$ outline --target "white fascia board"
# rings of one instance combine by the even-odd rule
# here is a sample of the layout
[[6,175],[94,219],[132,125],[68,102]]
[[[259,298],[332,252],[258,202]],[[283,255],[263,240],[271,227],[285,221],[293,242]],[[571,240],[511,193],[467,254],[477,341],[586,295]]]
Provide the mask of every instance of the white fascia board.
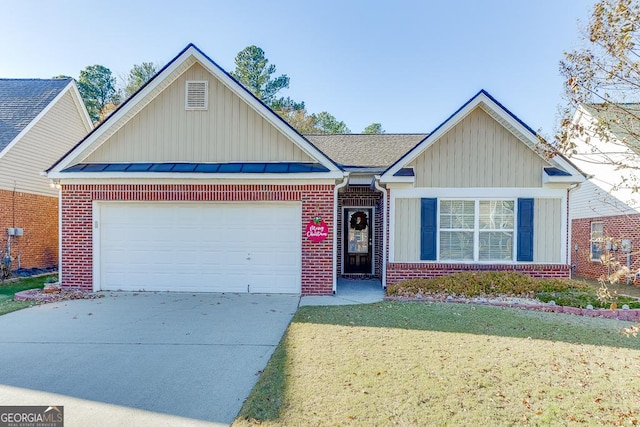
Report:
[[415,188],[412,183],[408,183],[388,182],[386,183],[382,182],[385,188],[390,189],[411,189]]
[[385,177],[384,175],[380,177],[379,182],[382,183],[414,183],[415,181],[415,176],[395,176]]
[[133,185],[142,184],[192,184],[196,185],[213,183],[216,184],[248,184],[255,185],[257,180],[260,183],[276,185],[289,185],[328,184],[332,185],[336,183],[336,177],[321,176],[312,176],[309,174],[301,174],[294,178],[286,179],[280,174],[270,174],[269,177],[265,176],[259,177],[250,177],[246,175],[231,174],[213,176],[204,174],[196,179],[185,176],[195,174],[183,174],[166,177],[152,176],[151,178],[147,173],[145,177],[139,176],[135,179],[130,176],[123,177],[121,173],[117,176],[100,176],[96,177],[95,174],[74,174],[74,176],[70,176],[66,174],[61,174],[60,178],[49,178],[54,179],[59,179],[61,184],[93,184],[97,185],[108,184],[129,184]]
[[0,152],[0,159],[14,146],[37,124],[40,119],[45,116],[62,97],[75,86],[72,79],[68,85],[64,87],[52,101],[44,108],[40,112],[9,144]]
[[501,188],[482,187],[478,188],[395,188],[391,189],[391,198],[443,198],[450,199],[463,198],[486,199],[515,198],[525,197],[532,198],[561,198],[565,196],[566,192],[566,188]]
[[543,171],[543,184],[554,184],[559,183],[574,184],[581,183],[586,181],[585,177],[581,175],[575,176],[574,175],[568,176],[551,176],[547,174],[547,173]]

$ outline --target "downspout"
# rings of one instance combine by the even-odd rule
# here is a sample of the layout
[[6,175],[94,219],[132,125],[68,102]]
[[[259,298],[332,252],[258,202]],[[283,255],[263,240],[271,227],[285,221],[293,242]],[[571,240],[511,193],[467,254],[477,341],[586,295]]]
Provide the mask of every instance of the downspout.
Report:
[[58,249],[59,253],[58,254],[58,284],[62,285],[62,189],[61,185],[58,191]]
[[574,271],[573,270],[572,244],[572,228],[570,210],[570,191],[577,188],[581,185],[578,183],[574,183],[567,188],[567,225],[567,241],[565,250],[567,259],[570,267],[570,279],[573,278]]
[[333,222],[334,226],[333,239],[333,275],[332,273],[333,283],[332,285],[333,289],[333,294],[335,294],[337,290],[337,238],[338,232],[337,228],[338,220],[338,191],[347,185],[349,175],[346,171],[342,182],[338,184],[334,187],[334,218]]
[[374,176],[374,185],[376,189],[382,192],[383,196],[383,225],[382,248],[383,252],[382,267],[382,276],[381,280],[383,289],[386,289],[386,270],[388,257],[387,252],[387,224],[388,220],[387,215],[387,192],[385,188],[381,187],[379,182],[380,176]]

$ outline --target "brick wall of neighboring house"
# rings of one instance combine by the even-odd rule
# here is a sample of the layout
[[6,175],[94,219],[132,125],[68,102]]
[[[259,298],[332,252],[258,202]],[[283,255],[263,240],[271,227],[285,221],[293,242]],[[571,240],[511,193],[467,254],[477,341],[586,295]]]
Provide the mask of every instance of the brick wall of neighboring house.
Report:
[[[599,261],[591,261],[590,246],[591,222],[602,222],[604,239],[612,239],[616,243],[624,239],[632,239],[631,266],[632,278],[635,278],[635,272],[640,272],[640,213],[631,215],[620,215],[596,218],[573,219],[572,224],[572,242],[570,246],[572,253],[572,263],[575,267],[575,275],[596,279],[607,275],[610,271],[606,265]],[[609,252],[612,259],[617,260],[626,265],[626,254],[619,250]],[[607,253],[606,249],[603,249],[603,254]],[[577,244],[578,250],[574,251]]]
[[[269,185],[192,185],[164,184],[124,185],[108,184],[106,185],[64,185],[62,193],[62,267],[63,287],[92,290],[92,202],[108,200],[113,201],[232,201],[300,201],[302,205],[302,295],[320,295],[332,293],[333,243],[333,185],[293,185],[289,186]],[[329,225],[329,237],[321,243],[313,243],[305,237],[305,228],[308,222],[318,215]]]
[[372,208],[374,211],[374,226],[373,253],[374,272],[373,277],[382,278],[382,243],[383,229],[382,194],[378,191],[373,190],[368,186],[356,187],[348,186],[338,191],[338,221],[337,228],[338,232],[337,263],[337,272],[338,276],[356,277],[367,277],[371,275],[355,274],[348,274],[344,275],[342,272],[344,246],[344,242],[343,238],[345,233],[344,220],[344,207],[355,207]]
[[489,265],[459,264],[429,263],[390,263],[387,267],[387,286],[391,285],[403,280],[414,278],[430,278],[448,275],[454,273],[484,271],[514,271],[529,275],[533,277],[546,278],[569,278],[570,274],[570,267],[567,265],[556,264],[552,265],[530,264],[532,265]]
[[11,254],[13,258],[12,269],[25,268],[47,268],[56,266],[58,262],[58,198],[4,190],[0,190],[0,253],[5,254],[7,250],[7,228],[23,228],[24,232],[23,236],[11,237]]

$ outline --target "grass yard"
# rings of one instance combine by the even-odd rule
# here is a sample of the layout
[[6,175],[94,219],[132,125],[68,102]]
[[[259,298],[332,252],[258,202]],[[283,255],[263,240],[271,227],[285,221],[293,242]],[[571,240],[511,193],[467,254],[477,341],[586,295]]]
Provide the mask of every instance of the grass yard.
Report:
[[39,288],[43,288],[45,282],[51,275],[37,277],[20,279],[14,282],[7,282],[0,285],[0,315],[3,315],[13,311],[28,307],[34,303],[25,301],[13,301],[14,293],[29,289]]
[[621,331],[628,323],[602,319],[483,306],[455,304],[383,302],[369,305],[300,308],[282,341],[233,425],[247,426],[259,423],[266,426],[327,425],[435,425],[467,426],[488,425],[636,425],[640,420],[640,338],[627,338]]

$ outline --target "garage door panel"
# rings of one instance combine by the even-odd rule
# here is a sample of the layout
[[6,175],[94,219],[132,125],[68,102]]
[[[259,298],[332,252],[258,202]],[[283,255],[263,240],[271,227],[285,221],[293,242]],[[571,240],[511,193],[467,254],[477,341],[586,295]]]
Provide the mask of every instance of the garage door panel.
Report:
[[101,289],[239,292],[276,292],[299,293],[301,276],[301,205],[296,203],[113,203],[104,202],[99,205],[99,219],[100,223],[98,257],[99,271],[99,285]]

